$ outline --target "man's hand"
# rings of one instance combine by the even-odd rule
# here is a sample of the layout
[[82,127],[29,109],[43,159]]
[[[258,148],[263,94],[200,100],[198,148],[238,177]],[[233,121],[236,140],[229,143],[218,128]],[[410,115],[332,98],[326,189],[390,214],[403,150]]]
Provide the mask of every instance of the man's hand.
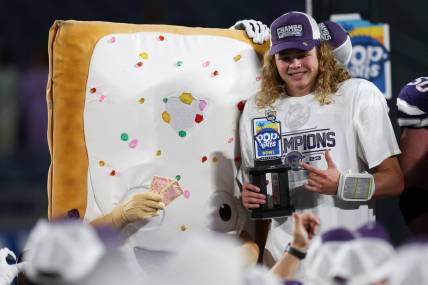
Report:
[[339,183],[340,173],[337,168],[331,156],[330,151],[325,151],[325,157],[327,164],[327,170],[322,170],[315,167],[306,163],[302,163],[302,167],[308,171],[309,175],[307,183],[304,185],[305,189],[312,192],[316,192],[321,194],[332,195],[336,195]]
[[310,212],[306,212],[301,214],[295,212],[293,215],[293,230],[292,228],[293,238],[291,244],[293,247],[302,251],[306,251],[309,246],[311,241],[315,235],[318,229],[320,222],[318,218],[314,214]]
[[242,202],[245,208],[250,209],[259,208],[260,204],[264,204],[266,203],[266,199],[265,195],[258,193],[261,190],[256,186],[248,183],[244,183],[242,186],[242,190],[241,194]]
[[237,22],[230,28],[232,28],[238,30],[245,30],[248,37],[252,39],[254,43],[258,44],[262,44],[270,39],[270,30],[268,26],[259,21],[253,20],[241,20]]

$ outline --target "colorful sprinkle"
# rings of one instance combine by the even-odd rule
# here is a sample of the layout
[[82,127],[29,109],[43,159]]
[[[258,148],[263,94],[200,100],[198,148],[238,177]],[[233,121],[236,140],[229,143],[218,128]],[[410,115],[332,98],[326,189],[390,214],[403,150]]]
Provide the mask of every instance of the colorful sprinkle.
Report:
[[205,68],[208,67],[210,65],[210,61],[206,61],[201,65]]
[[134,139],[130,141],[128,145],[131,149],[134,149],[138,144],[138,139]]
[[144,104],[145,100],[144,96],[143,98],[142,96],[139,100],[140,105],[141,104]]
[[190,196],[190,192],[187,190],[185,190],[183,194],[184,198],[188,199]]
[[160,149],[156,151],[156,156],[161,156],[162,152]]
[[218,160],[218,157],[214,156],[212,159],[212,160],[215,164]]
[[100,95],[99,100],[97,101],[102,102],[105,100],[106,96],[104,95]]
[[164,122],[169,123],[170,123],[171,119],[170,115],[169,113],[165,111],[165,112],[162,113],[162,118]]
[[164,41],[165,39],[166,38],[162,35],[159,35],[158,40],[160,41]]
[[145,60],[149,59],[147,58],[149,57],[147,52],[143,52],[138,55],[139,57],[140,58]]
[[115,176],[116,175],[116,171],[114,169],[110,172],[110,176]]
[[176,175],[175,178],[178,182],[179,181],[181,180],[181,176],[180,175]]
[[200,111],[203,111],[207,105],[207,102],[204,100],[199,100],[199,107]]
[[240,60],[242,57],[240,54],[237,54],[234,58],[233,57],[234,61],[236,61],[236,62]]
[[127,133],[122,133],[120,136],[120,137],[122,141],[126,141],[130,138],[129,137]]
[[114,36],[108,39],[108,43],[110,43],[110,44],[115,42],[116,40],[116,39]]
[[234,140],[234,138],[232,137],[230,137],[227,142],[230,143],[232,143]]
[[142,67],[143,66],[143,62],[140,61],[136,63],[135,66],[137,68]]
[[194,99],[194,98],[191,93],[187,92],[183,92],[179,97],[180,101],[185,104],[190,105],[191,105]]
[[195,122],[198,123],[202,122],[204,118],[203,119],[203,115],[199,114],[196,114],[195,117]]
[[261,75],[257,75],[256,77],[256,81],[260,81],[262,78],[262,76]]
[[214,77],[219,75],[219,71],[217,70],[215,70],[212,74],[213,78]]
[[102,167],[106,166],[105,165],[105,161],[101,160],[99,162],[99,166]]
[[201,159],[202,163],[206,162],[208,158],[206,157],[208,156],[203,156]]
[[180,131],[178,132],[180,133],[178,133],[180,137],[184,138],[182,137],[186,137],[187,134],[186,131],[182,130]]
[[241,101],[239,102],[238,102],[237,106],[238,110],[242,112],[245,106],[245,101]]
[[164,103],[167,103],[168,102],[168,98],[166,97],[164,97],[163,100]]
[[180,228],[181,231],[185,231],[189,228],[185,225],[181,225]]
[[92,94],[96,92],[98,90],[94,87],[90,89],[90,93]]
[[178,67],[179,67],[184,63],[181,61],[177,61],[175,65]]

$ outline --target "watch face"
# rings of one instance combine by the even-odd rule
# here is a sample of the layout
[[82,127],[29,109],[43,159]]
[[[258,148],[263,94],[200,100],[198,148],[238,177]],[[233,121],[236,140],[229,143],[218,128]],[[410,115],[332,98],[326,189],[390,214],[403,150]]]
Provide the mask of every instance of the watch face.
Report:
[[368,177],[367,178],[361,177],[349,177],[349,176],[345,178],[343,193],[343,198],[353,200],[367,200],[371,197],[371,193],[373,184],[373,179]]

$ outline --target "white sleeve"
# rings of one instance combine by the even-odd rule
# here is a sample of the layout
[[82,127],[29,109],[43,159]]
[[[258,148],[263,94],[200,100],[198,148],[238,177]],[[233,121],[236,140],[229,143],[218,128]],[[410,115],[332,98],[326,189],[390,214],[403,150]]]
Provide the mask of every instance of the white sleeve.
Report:
[[248,100],[245,107],[240,119],[239,128],[239,132],[241,155],[241,165],[237,175],[237,178],[240,183],[249,182],[249,178],[247,168],[254,166],[254,152],[252,135],[251,120],[251,116],[249,115],[251,106],[250,100]]
[[366,164],[370,169],[378,165],[388,157],[399,154],[400,152],[392,126],[388,114],[388,109],[385,98],[375,85],[367,81],[362,81],[358,87],[358,94],[355,98],[354,104],[356,105],[354,116],[354,125],[357,131],[357,136],[359,147],[359,156]]

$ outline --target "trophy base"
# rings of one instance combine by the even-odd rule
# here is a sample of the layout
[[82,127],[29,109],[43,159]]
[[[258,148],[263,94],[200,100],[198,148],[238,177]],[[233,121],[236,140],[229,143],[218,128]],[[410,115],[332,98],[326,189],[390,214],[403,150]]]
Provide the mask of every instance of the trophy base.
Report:
[[294,208],[289,208],[285,209],[283,208],[279,208],[277,209],[258,209],[252,210],[250,218],[254,220],[259,219],[264,219],[277,218],[282,217],[291,216],[294,211]]

